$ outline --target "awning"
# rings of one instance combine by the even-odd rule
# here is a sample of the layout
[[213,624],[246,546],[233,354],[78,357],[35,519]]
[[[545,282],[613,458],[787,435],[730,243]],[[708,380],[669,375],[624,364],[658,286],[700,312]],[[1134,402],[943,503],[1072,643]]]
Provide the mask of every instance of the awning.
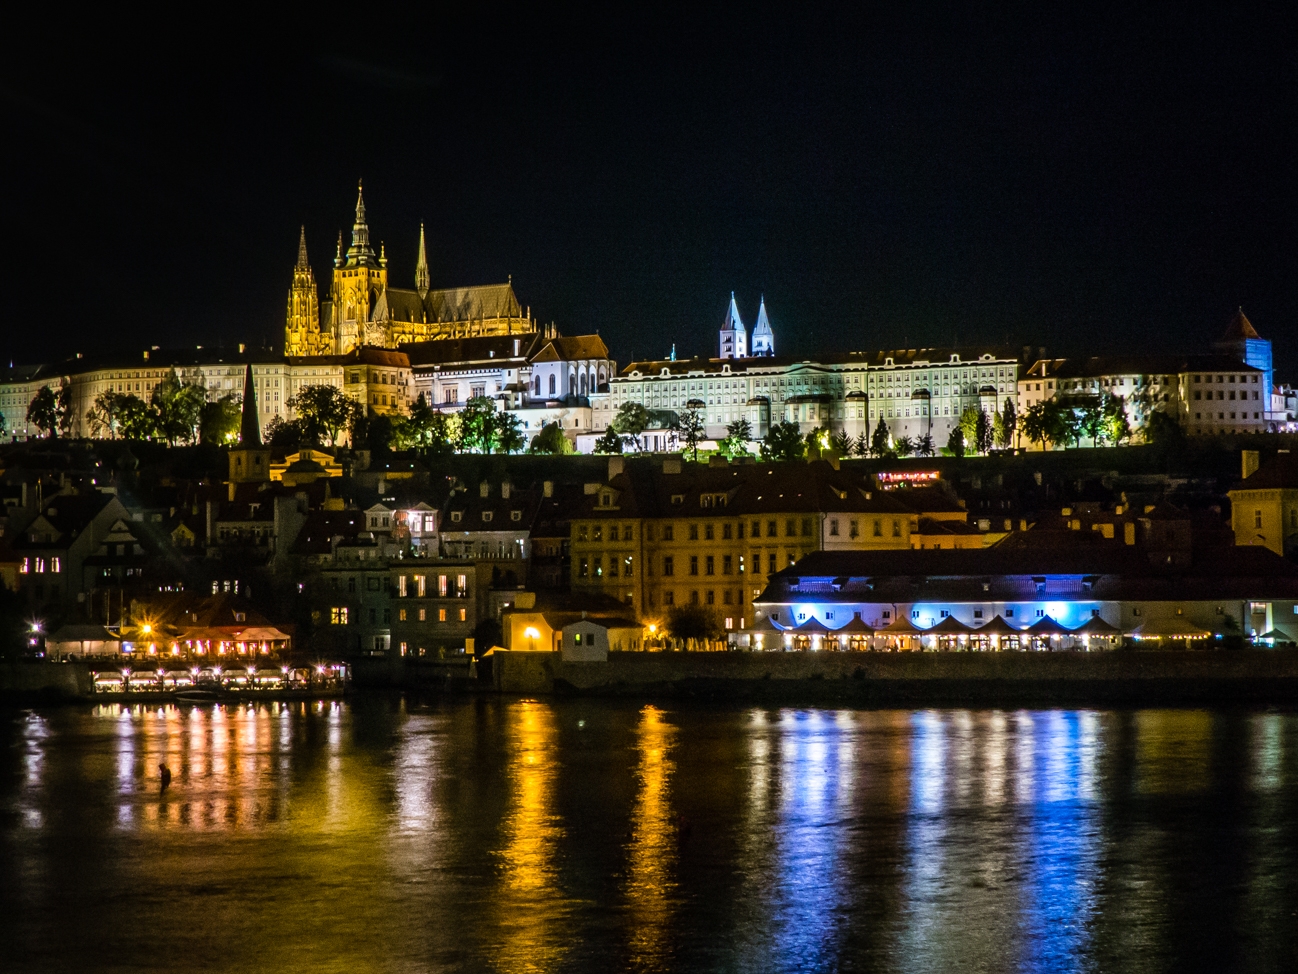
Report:
[[1071,635],[1072,631],[1062,625],[1049,616],[1045,616],[1026,629],[1028,635],[1037,636],[1062,635]]
[[887,635],[897,634],[920,635],[927,631],[916,627],[904,616],[901,616],[889,625],[877,631]]
[[1210,637],[1212,633],[1182,618],[1150,620],[1134,630],[1133,634],[1143,638],[1201,639]]
[[865,623],[858,617],[854,616],[852,620],[834,632],[839,635],[872,635],[876,630]]
[[832,631],[813,616],[813,617],[797,626],[794,632],[801,635],[821,635],[830,633]]
[[976,633],[980,635],[1011,636],[1023,636],[1023,631],[1016,628],[1008,623],[1003,617],[998,614],[993,619],[977,629]]
[[1098,616],[1093,616],[1084,624],[1076,629],[1074,633],[1078,634],[1104,636],[1112,636],[1121,635],[1122,630],[1113,626]]
[[974,632],[973,628],[964,624],[953,616],[948,615],[939,622],[925,631],[926,635],[939,635],[943,634],[954,635],[966,635]]

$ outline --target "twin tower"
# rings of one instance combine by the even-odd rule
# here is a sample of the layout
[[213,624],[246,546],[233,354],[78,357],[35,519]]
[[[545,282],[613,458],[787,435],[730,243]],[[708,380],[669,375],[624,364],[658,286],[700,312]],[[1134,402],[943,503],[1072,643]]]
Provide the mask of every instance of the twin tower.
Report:
[[760,305],[750,347],[748,333],[738,311],[734,292],[732,292],[730,304],[720,334],[720,359],[774,356],[774,336],[767,316],[763,295]]

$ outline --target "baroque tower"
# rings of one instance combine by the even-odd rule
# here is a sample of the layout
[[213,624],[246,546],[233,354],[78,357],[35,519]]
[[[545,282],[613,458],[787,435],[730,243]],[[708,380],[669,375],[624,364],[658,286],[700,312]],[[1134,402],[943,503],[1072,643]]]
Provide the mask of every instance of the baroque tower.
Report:
[[243,483],[262,483],[270,480],[270,450],[262,445],[260,434],[260,425],[251,363],[245,368],[245,379],[241,414],[240,443],[229,450],[229,496],[233,501],[237,485]]

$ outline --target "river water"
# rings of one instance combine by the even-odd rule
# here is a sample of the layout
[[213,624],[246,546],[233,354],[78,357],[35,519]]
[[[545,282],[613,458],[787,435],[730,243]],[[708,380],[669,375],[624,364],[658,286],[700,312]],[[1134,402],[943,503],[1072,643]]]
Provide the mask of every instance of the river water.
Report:
[[[218,707],[119,706],[0,712],[0,971],[823,971],[1298,971],[1298,715],[1277,712],[864,710],[713,708],[611,702],[362,698],[351,701]],[[171,787],[160,793],[159,762],[173,771]]]

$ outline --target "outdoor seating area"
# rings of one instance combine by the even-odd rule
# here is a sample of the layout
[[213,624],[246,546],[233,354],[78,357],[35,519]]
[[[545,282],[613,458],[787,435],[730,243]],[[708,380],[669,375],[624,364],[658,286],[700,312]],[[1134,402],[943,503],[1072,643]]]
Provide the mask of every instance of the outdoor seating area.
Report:
[[1187,645],[1211,639],[1213,634],[1194,625],[1151,622],[1125,632],[1096,615],[1078,627],[1069,628],[1047,615],[1020,629],[998,614],[980,626],[969,626],[949,614],[930,627],[922,628],[903,616],[878,629],[867,624],[857,615],[840,628],[830,628],[814,616],[794,627],[783,627],[769,618],[752,631],[763,637],[753,641],[753,648],[780,651],[879,652],[998,652],[1002,651],[1067,652],[1109,651],[1121,647],[1125,640],[1171,642]]

